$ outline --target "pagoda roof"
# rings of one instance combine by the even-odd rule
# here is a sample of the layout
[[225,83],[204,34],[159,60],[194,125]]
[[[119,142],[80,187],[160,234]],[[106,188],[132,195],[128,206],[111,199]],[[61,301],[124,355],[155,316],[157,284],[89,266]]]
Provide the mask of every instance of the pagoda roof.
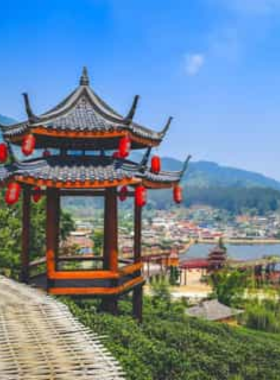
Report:
[[[101,139],[109,139],[106,144],[106,149],[115,149],[118,145],[118,139],[125,135],[130,135],[132,142],[132,148],[138,149],[148,146],[155,146],[159,145],[166,133],[170,125],[172,117],[169,119],[166,125],[162,130],[158,132],[140,125],[133,120],[139,98],[139,96],[135,97],[130,110],[126,116],[122,116],[112,108],[96,94],[90,86],[87,70],[84,69],[79,86],[55,107],[39,116],[35,115],[31,107],[29,100],[28,95],[24,93],[25,106],[28,119],[23,122],[8,126],[2,126],[3,134],[4,138],[14,143],[20,143],[23,136],[28,133],[33,133],[36,137],[36,147],[59,147],[62,145],[71,145],[70,141],[88,138],[87,144],[99,149],[102,144]],[[95,140],[99,139],[100,144]]]
[[95,188],[110,187],[124,185],[134,185],[142,182],[147,188],[169,188],[179,182],[186,168],[186,166],[180,171],[175,172],[163,171],[157,174],[152,173],[143,163],[136,163],[126,160],[117,159],[107,156],[52,156],[43,158],[29,160],[24,162],[15,162],[9,165],[0,166],[0,183],[4,183],[12,180],[38,186],[56,187],[63,188]]

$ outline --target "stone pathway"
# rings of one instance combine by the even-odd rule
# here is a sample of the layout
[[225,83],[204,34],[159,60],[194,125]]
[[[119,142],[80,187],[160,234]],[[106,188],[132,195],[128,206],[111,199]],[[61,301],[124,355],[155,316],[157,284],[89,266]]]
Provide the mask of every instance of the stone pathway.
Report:
[[24,285],[0,276],[0,380],[73,380],[86,379],[111,380],[124,380],[122,368],[100,342],[98,337],[75,319],[66,306],[41,292]]

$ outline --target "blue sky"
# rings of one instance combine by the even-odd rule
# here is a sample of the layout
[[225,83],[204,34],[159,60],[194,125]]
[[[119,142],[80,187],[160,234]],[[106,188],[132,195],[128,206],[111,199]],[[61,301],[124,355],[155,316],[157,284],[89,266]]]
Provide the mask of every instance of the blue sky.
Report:
[[143,0],[139,1],[127,0],[47,0],[15,0],[11,2],[1,2],[0,29],[0,113],[20,119],[25,118],[21,94],[25,90],[30,94],[34,110],[39,114],[58,102],[76,86],[83,65],[87,65],[91,76],[91,83],[96,92],[122,113],[126,113],[135,94],[142,95],[136,120],[155,129],[161,129],[169,115],[173,115],[175,119],[166,140],[159,150],[160,154],[183,158],[190,152],[195,160],[210,160],[223,164],[258,171],[280,180],[280,0]]

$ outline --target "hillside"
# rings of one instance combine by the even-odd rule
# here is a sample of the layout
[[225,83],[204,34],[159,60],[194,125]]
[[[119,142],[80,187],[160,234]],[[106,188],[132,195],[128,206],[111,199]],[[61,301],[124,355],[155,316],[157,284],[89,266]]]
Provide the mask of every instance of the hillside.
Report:
[[0,124],[5,125],[7,125],[15,123],[15,120],[11,118],[0,114]]
[[[197,187],[201,188],[210,187],[262,187],[280,190],[280,182],[271,178],[265,176],[259,173],[249,171],[241,169],[220,165],[216,163],[208,161],[190,161],[189,168],[184,178],[184,182],[187,182],[188,187]],[[165,170],[181,170],[183,162],[177,159],[168,157],[162,157],[162,168]],[[133,153],[132,158],[140,162],[142,156],[138,153]]]
[[144,298],[144,323],[140,326],[129,317],[129,304],[125,301],[120,302],[119,316],[117,317],[95,312],[99,305],[93,301],[66,301],[74,315],[93,332],[106,337],[104,343],[114,356],[119,360],[125,371],[127,380],[223,380],[265,380],[280,379],[280,363],[278,359],[280,354],[279,335],[266,334],[255,331],[232,327],[222,324],[195,319],[186,316],[184,304],[171,303],[160,294],[157,299]]

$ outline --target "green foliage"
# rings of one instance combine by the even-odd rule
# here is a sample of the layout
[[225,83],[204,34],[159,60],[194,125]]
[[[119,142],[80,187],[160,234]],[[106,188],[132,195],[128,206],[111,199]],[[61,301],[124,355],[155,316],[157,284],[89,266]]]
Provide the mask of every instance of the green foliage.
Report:
[[170,278],[169,276],[170,285],[174,286],[178,284],[179,277],[180,275],[179,276],[179,271],[178,267],[174,266],[171,266],[170,269]]
[[238,270],[230,270],[225,269],[213,273],[210,278],[211,283],[213,287],[213,296],[218,299],[222,303],[231,306],[238,304],[243,295],[244,291],[250,284],[250,274],[246,271],[242,272]]
[[[183,204],[187,207],[198,204],[202,204],[210,206],[214,208],[223,209],[233,214],[241,214],[245,211],[253,211],[253,213],[262,215],[270,211],[274,211],[278,209],[280,202],[280,192],[277,190],[267,188],[257,187],[248,188],[242,187],[215,186],[203,187],[196,186],[190,187],[187,182],[184,186],[184,199]],[[168,190],[164,190],[149,194],[149,198],[155,208],[163,209],[167,209],[174,205],[171,192]]]
[[103,251],[104,237],[104,232],[100,230],[94,230],[92,237],[92,238],[94,245],[94,252],[96,256],[101,256]]
[[245,312],[242,319],[244,324],[249,328],[260,330],[273,333],[280,333],[280,309],[279,300],[271,298],[272,299],[261,300],[255,299],[247,302]]
[[[7,275],[17,278],[20,270],[21,235],[22,227],[22,201],[12,206],[5,205],[4,196],[4,190],[0,194],[0,271],[5,273]],[[44,197],[38,204],[31,203],[31,216],[30,251],[30,259],[32,260],[36,258],[43,257],[45,253],[45,243],[46,209],[46,201]],[[63,242],[74,228],[74,223],[70,215],[62,211],[61,213],[60,228],[60,237]]]
[[225,379],[246,380],[271,380],[280,378],[280,363],[279,359],[280,351],[279,341],[264,335],[241,329],[190,318],[185,315],[185,309],[180,303],[156,302],[151,298],[145,297],[144,302],[144,321],[142,325],[138,325],[127,313],[131,311],[126,301],[121,301],[120,316],[116,317],[96,312],[96,308],[91,301],[86,301],[75,303],[69,300],[66,301],[73,313],[87,326],[95,332],[102,336],[106,336],[104,343],[112,353],[121,363],[127,375],[127,380],[221,380]]

